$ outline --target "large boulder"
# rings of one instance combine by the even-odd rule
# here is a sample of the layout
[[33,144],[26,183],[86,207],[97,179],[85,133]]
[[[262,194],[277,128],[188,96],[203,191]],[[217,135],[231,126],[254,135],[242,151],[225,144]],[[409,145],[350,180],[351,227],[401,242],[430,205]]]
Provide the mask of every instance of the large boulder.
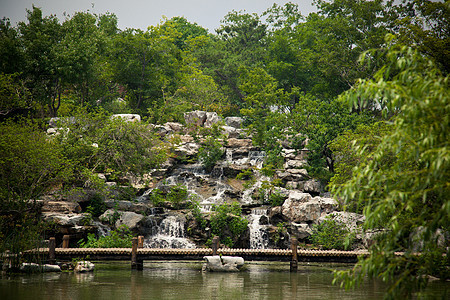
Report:
[[287,219],[292,222],[299,223],[308,223],[317,222],[322,215],[335,211],[338,206],[338,202],[331,198],[312,197],[309,193],[303,193],[295,190],[291,190],[288,197],[283,204],[281,214]]
[[64,227],[71,227],[80,226],[85,224],[85,220],[86,220],[91,216],[87,213],[80,213],[82,214],[71,213],[67,214],[51,212],[44,212],[43,211],[42,216],[44,220],[49,222],[53,222],[58,225]]
[[42,207],[42,212],[65,213],[63,214],[76,213],[81,213],[81,208],[79,204],[75,202],[63,201],[48,201],[44,203]]
[[312,180],[309,180],[304,183],[303,190],[305,193],[309,193],[315,195],[319,195],[321,191],[321,185],[320,181],[314,179],[310,179]]
[[138,230],[139,223],[144,217],[143,215],[133,212],[125,211],[121,211],[113,209],[109,209],[103,213],[103,214],[98,218],[104,222],[109,222],[115,218],[113,217],[117,217],[117,220],[115,222],[116,229],[117,228],[122,225],[126,225],[129,229],[133,231]]
[[141,120],[141,116],[137,114],[115,114],[111,116],[111,119],[121,119],[127,122],[140,122]]
[[244,259],[241,257],[224,256],[220,256],[216,255],[217,256],[205,256],[204,258],[205,262],[203,268],[204,271],[223,272],[238,272],[240,268],[244,265]]
[[243,118],[239,117],[226,117],[225,120],[225,124],[228,126],[233,127],[237,129],[240,129],[242,125],[243,122]]
[[185,123],[189,126],[203,126],[206,121],[207,117],[206,112],[204,111],[190,111],[192,112],[188,112],[184,113],[184,115]]
[[61,268],[57,265],[45,264],[40,265],[35,263],[23,263],[20,267],[20,271],[22,272],[29,273],[48,272],[61,272]]
[[216,112],[207,112],[206,115],[206,120],[204,124],[205,127],[210,127],[214,124],[216,124],[221,121],[221,119]]
[[78,273],[93,272],[95,267],[95,266],[92,262],[86,261],[78,261],[74,269],[74,272]]

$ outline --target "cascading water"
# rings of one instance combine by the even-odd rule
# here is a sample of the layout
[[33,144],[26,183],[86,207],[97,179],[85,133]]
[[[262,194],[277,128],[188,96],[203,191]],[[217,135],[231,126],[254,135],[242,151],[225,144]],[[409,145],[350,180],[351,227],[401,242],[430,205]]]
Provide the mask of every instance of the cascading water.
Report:
[[269,240],[267,230],[267,225],[261,225],[262,218],[267,218],[267,214],[268,210],[267,208],[253,208],[251,213],[248,217],[249,221],[250,241],[250,249],[266,249],[269,244]]
[[179,218],[175,216],[167,216],[156,228],[156,233],[150,236],[144,240],[144,247],[149,248],[196,248],[195,244],[190,241],[186,238],[185,225],[184,221]]

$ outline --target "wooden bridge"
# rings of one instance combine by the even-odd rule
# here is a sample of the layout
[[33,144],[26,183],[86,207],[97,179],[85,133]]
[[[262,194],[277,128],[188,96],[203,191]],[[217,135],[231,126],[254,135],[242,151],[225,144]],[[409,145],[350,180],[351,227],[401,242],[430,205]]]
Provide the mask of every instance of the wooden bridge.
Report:
[[91,260],[131,260],[131,267],[134,269],[142,270],[143,266],[143,261],[168,260],[203,260],[204,256],[218,255],[231,256],[238,256],[247,261],[283,261],[291,263],[291,271],[296,271],[298,262],[325,262],[356,263],[359,257],[368,255],[369,251],[348,251],[326,250],[312,250],[298,249],[298,244],[296,239],[292,238],[291,249],[247,249],[219,248],[219,238],[214,236],[211,248],[179,249],[157,248],[143,248],[143,236],[132,239],[132,248],[68,248],[68,238],[63,241],[63,248],[56,248],[55,238],[50,238],[49,248],[42,248],[30,250],[23,253],[26,256],[38,256],[47,258],[50,263],[60,260],[67,261],[76,258],[85,258]]

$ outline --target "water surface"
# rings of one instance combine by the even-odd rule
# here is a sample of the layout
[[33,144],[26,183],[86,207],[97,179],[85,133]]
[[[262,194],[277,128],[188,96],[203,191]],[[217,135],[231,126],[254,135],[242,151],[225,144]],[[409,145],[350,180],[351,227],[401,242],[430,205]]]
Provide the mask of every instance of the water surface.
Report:
[[[330,270],[336,268],[346,268],[350,266],[336,265],[300,264],[298,273],[289,273],[289,263],[246,263],[245,270],[238,273],[201,273],[201,262],[160,262],[144,263],[144,271],[131,271],[129,262],[103,263],[96,263],[96,270],[89,274],[77,274],[66,272],[28,275],[9,277],[3,276],[0,280],[0,299],[10,300],[21,299],[93,299],[97,300],[134,299],[228,299],[338,299],[382,299],[385,291],[385,285],[376,281],[367,281],[358,289],[346,291],[330,284],[333,276]],[[445,284],[436,283],[428,294],[436,296],[442,294]]]

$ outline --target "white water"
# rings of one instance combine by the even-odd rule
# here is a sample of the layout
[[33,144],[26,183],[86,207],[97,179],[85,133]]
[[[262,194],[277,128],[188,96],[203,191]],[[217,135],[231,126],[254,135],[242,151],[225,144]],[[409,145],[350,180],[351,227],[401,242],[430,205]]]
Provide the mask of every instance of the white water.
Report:
[[186,238],[185,225],[183,221],[179,219],[175,216],[169,216],[163,220],[160,225],[156,227],[155,234],[152,235],[144,240],[144,247],[147,248],[196,248],[195,244],[190,241]]
[[261,217],[267,217],[268,208],[256,208],[252,209],[251,213],[248,217],[249,221],[250,241],[250,249],[264,249],[268,248],[268,244],[269,242],[267,230],[267,225],[260,225]]

